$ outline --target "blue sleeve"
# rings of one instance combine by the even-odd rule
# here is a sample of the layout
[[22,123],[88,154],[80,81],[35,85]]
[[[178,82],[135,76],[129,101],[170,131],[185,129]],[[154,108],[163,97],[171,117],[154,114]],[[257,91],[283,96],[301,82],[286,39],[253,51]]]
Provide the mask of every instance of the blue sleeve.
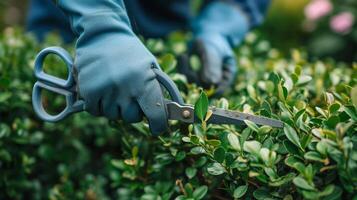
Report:
[[262,23],[264,19],[265,14],[270,4],[270,0],[233,0],[234,2],[238,4],[238,5],[247,15],[249,19],[250,23],[250,27],[253,27],[258,25]]

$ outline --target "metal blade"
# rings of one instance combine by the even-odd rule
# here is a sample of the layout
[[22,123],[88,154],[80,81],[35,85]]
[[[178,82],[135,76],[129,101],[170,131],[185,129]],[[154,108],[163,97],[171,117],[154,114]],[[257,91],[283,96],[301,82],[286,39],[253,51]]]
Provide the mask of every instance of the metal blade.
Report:
[[213,113],[207,123],[218,124],[230,124],[241,125],[245,125],[244,120],[247,120],[253,122],[258,125],[265,125],[278,128],[283,128],[284,125],[283,122],[278,120],[260,116],[234,111],[227,110],[215,108],[209,108],[211,109]]
[[[216,124],[228,124],[241,125],[245,125],[244,120],[248,120],[253,122],[259,125],[267,125],[272,127],[283,128],[284,125],[282,121],[260,116],[257,116],[245,113],[215,108],[210,108],[213,113],[207,123]],[[169,120],[177,120],[188,123],[200,122],[200,120],[195,117],[194,112],[194,108],[190,105],[186,105],[182,106],[175,102],[171,101],[166,101],[168,116]]]

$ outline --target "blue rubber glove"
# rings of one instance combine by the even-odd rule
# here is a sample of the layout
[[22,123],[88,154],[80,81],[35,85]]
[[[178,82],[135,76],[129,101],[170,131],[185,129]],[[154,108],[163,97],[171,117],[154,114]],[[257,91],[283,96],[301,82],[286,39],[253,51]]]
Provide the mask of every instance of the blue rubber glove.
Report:
[[158,68],[159,66],[155,58],[146,48],[133,32],[122,0],[58,0],[58,6],[69,16],[72,28],[78,38],[76,45],[75,69],[78,76],[79,93],[86,103],[86,108],[92,115],[103,115],[110,119],[116,119],[121,118],[125,121],[131,123],[140,122],[144,114],[147,117],[152,133],[157,134],[167,129],[167,115],[163,100],[163,96],[160,85],[156,79],[152,67]]
[[189,65],[189,57],[184,55],[181,59],[180,72],[186,74],[190,82],[195,82],[206,88],[210,88],[211,86],[215,86],[217,95],[221,95],[234,81],[237,71],[237,66],[235,57],[232,48],[240,43],[249,29],[248,17],[240,9],[237,4],[219,1],[209,3],[198,16],[194,20],[192,24],[194,36],[194,40],[190,44],[190,55],[194,54],[199,56],[201,61],[202,67],[198,72],[194,72]]

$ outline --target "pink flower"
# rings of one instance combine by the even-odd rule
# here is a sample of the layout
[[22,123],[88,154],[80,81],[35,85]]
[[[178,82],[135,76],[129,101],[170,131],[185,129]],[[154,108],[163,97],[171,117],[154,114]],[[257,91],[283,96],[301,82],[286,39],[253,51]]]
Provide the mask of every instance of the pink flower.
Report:
[[354,16],[349,12],[343,12],[335,16],[331,19],[330,24],[331,29],[337,33],[346,34],[350,32],[354,22]]
[[332,5],[330,1],[328,0],[312,0],[305,8],[305,10],[304,10],[306,18],[313,21],[318,19],[328,14],[332,9]]

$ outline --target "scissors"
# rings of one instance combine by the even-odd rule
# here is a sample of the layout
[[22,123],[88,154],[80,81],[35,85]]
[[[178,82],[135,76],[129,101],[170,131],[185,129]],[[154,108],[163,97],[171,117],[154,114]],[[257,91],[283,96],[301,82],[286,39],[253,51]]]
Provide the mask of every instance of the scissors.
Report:
[[[61,120],[74,113],[85,111],[85,102],[79,98],[78,91],[74,75],[72,70],[73,66],[73,59],[67,51],[60,47],[49,47],[42,50],[37,56],[35,60],[35,76],[37,80],[33,87],[32,100],[33,108],[36,113],[42,120],[50,122],[56,122]],[[154,72],[158,81],[168,92],[172,100],[165,99],[165,105],[168,116],[168,120],[178,120],[185,123],[198,123],[202,122],[194,115],[194,106],[185,104],[181,95],[175,84],[167,74],[158,69],[153,69]],[[244,120],[248,120],[253,122],[258,125],[265,125],[278,128],[282,128],[284,125],[282,121],[265,117],[234,111],[211,107],[212,114],[207,123],[216,124],[222,124],[245,125]],[[52,115],[47,112],[43,106],[41,95],[43,89],[65,96],[66,102],[66,106],[59,114]],[[45,73],[43,69],[43,64],[46,57],[51,54],[54,54],[63,60],[68,70],[68,74],[67,79],[62,79],[49,74]]]

